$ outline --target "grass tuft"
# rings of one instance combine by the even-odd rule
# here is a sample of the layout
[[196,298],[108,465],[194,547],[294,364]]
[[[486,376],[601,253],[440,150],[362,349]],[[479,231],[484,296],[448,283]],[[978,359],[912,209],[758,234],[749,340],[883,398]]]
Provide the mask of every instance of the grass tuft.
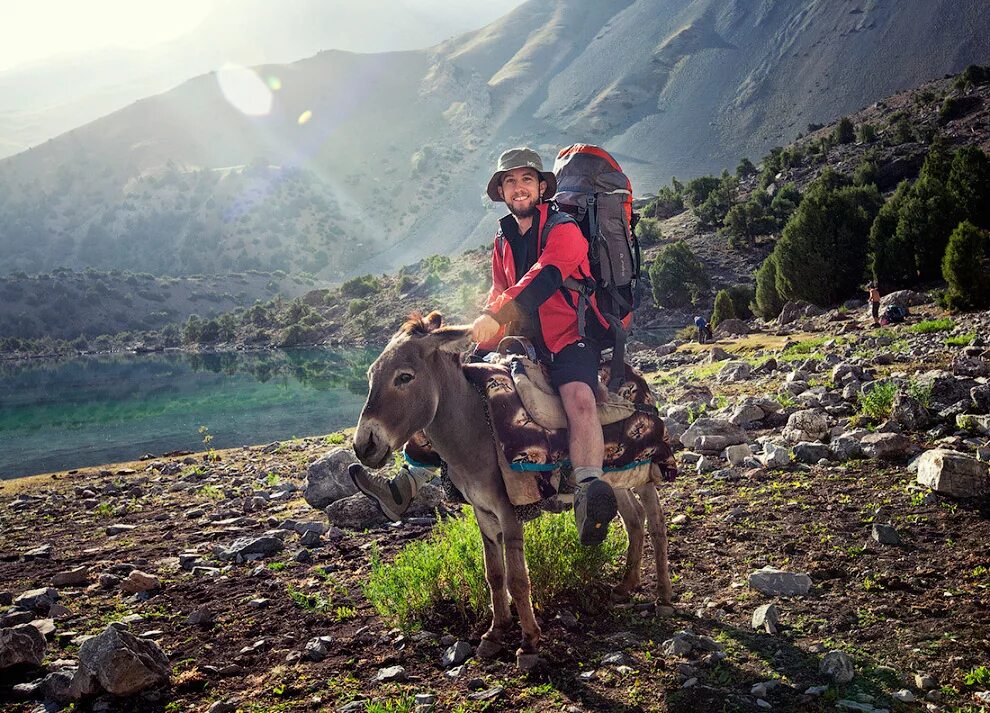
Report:
[[[481,537],[473,512],[466,507],[464,517],[444,520],[437,525],[428,539],[407,544],[390,563],[384,562],[376,549],[371,552],[371,574],[364,588],[364,594],[383,618],[408,630],[423,622],[426,616],[442,603],[451,603],[465,621],[475,622],[488,611],[489,597],[484,571]],[[525,525],[525,548],[535,608],[542,608],[559,596],[572,596],[587,607],[603,592],[593,584],[601,581],[604,571],[616,566],[626,547],[626,536],[620,525],[613,524],[606,542],[601,547],[581,548],[571,512],[546,514]]]
[[907,327],[908,332],[923,334],[935,333],[945,331],[949,331],[955,328],[955,323],[953,319],[949,318],[943,318],[934,320],[926,320]]
[[896,383],[891,382],[881,382],[868,392],[859,394],[859,409],[860,413],[872,419],[881,420],[889,417],[897,389]]
[[967,332],[965,333],[948,337],[945,341],[946,346],[968,346],[976,337],[976,332]]

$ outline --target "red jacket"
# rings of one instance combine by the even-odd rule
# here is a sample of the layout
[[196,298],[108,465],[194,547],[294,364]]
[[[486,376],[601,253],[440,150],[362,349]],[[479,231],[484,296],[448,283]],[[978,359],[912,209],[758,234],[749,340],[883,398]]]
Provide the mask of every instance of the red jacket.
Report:
[[[503,218],[495,238],[492,262],[492,286],[486,301],[484,312],[492,315],[503,327],[491,341],[479,345],[480,349],[493,350],[505,334],[519,334],[513,329],[507,329],[528,317],[549,351],[555,354],[565,347],[581,339],[578,329],[577,316],[578,292],[562,287],[564,278],[573,277],[579,280],[591,275],[588,254],[588,244],[576,222],[565,222],[551,227],[544,246],[542,232],[547,216],[548,204],[540,204],[534,220],[537,241],[536,260],[520,277],[516,273],[516,261],[510,241],[506,236],[506,228],[514,228],[505,222],[516,220],[510,215]],[[605,326],[592,296],[590,305],[594,315],[589,314],[587,320],[589,329],[594,327],[594,316]],[[563,295],[566,291],[571,301]]]

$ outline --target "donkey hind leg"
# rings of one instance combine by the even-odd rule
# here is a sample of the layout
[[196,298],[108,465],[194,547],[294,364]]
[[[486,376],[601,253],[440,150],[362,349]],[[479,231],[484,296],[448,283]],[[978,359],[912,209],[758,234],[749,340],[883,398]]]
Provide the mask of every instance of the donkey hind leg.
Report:
[[530,668],[538,663],[537,654],[541,632],[536,620],[532,604],[530,584],[524,551],[523,526],[509,505],[500,512],[505,553],[505,568],[508,590],[516,607],[522,631],[522,638],[520,646],[516,652],[517,664],[520,668]]
[[668,544],[665,513],[659,499],[656,486],[652,483],[648,483],[635,489],[643,504],[646,513],[647,525],[653,546],[656,568],[658,596],[660,604],[670,607],[672,600],[672,588],[670,578],[668,558]]
[[612,600],[616,602],[623,602],[628,600],[632,592],[637,588],[640,583],[645,534],[644,527],[645,512],[643,507],[630,489],[616,489],[615,491],[619,513],[627,533],[628,541],[624,576],[620,584],[615,587],[612,593]]
[[504,647],[504,638],[512,626],[512,620],[506,583],[505,561],[502,545],[502,532],[496,516],[492,512],[475,507],[475,514],[482,537],[486,578],[491,594],[492,624],[483,636],[477,651],[478,658],[490,658],[496,656]]

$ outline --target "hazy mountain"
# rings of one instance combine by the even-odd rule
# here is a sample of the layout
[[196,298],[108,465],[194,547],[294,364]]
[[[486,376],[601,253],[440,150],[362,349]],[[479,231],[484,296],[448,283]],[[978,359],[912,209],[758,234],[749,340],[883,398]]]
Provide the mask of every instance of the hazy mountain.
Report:
[[[140,102],[0,163],[0,242],[6,270],[92,265],[174,273],[254,267],[310,270],[324,277],[382,270],[426,254],[462,249],[490,239],[492,207],[483,196],[484,183],[501,148],[525,142],[537,146],[549,161],[558,147],[580,140],[602,144],[617,154],[640,192],[653,191],[673,174],[683,178],[734,166],[741,156],[758,158],[806,129],[808,122],[825,122],[929,78],[990,61],[990,19],[984,0],[813,0],[801,4],[776,0],[618,0],[529,1],[488,26],[426,50],[362,55],[333,51],[287,65],[260,65],[255,83],[279,87],[268,97],[249,81],[212,73]],[[246,116],[226,99],[221,85],[243,102],[272,102],[268,114]]]
[[291,62],[329,48],[360,52],[378,52],[416,49],[429,46],[466,30],[482,26],[521,1],[514,0],[496,5],[472,0],[367,0],[358,4],[341,0],[292,0],[286,3],[269,0],[213,0],[207,17],[194,32],[144,51],[110,48],[83,54],[65,54],[0,71],[0,157],[11,155],[121,108],[141,98],[173,88],[189,78],[214,70],[229,62],[244,65]]

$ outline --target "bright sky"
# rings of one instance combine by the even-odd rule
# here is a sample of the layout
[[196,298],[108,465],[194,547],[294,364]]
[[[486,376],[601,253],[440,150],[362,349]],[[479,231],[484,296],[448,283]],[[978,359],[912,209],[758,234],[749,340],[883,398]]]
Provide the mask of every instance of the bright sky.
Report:
[[211,4],[208,0],[53,0],[33,0],[13,2],[8,1],[0,5],[0,70],[19,64],[62,53],[73,53],[111,46],[141,49],[177,37],[195,28],[208,14]]

